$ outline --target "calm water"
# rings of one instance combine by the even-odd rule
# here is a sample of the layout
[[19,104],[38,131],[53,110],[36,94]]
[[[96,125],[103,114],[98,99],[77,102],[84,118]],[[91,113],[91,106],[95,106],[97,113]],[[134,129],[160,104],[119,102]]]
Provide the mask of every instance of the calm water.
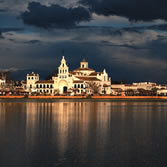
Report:
[[0,167],[84,167],[146,167],[162,167],[167,166],[167,102],[85,102],[73,102],[49,101],[45,102],[39,101],[6,101],[0,100]]

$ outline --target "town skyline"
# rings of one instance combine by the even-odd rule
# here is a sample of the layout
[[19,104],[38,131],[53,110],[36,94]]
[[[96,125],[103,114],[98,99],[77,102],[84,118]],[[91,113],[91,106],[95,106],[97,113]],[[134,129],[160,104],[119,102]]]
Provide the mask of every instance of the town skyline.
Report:
[[167,84],[161,84],[153,82],[141,82],[143,81],[130,83],[114,81],[112,79],[108,73],[105,68],[101,71],[97,71],[94,69],[90,68],[89,63],[84,57],[78,67],[73,70],[70,69],[64,55],[64,50],[63,55],[60,62],[59,66],[57,68],[56,72],[52,73],[48,78],[42,79],[39,73],[31,71],[31,72],[26,74],[26,79],[19,81],[10,80],[10,73],[5,76],[5,73],[0,73],[0,95],[24,95],[23,98],[29,95],[36,96],[40,96],[47,95],[53,97],[62,95],[74,97],[72,96],[83,96],[88,97],[94,95],[100,96],[105,95],[112,98],[111,96],[123,96],[121,97],[128,96],[167,96]]
[[[27,79],[24,77],[29,73],[34,72],[38,74],[40,74],[41,79],[44,80],[51,79],[51,76],[58,72],[58,67],[60,63],[63,56],[67,59],[67,64],[70,68],[68,69],[72,71],[79,67],[79,64],[83,59],[88,60],[82,55],[80,55],[80,58],[76,60],[75,59],[74,63],[72,57],[69,57],[68,54],[64,54],[66,53],[64,49],[62,49],[60,53],[60,55],[56,63],[55,61],[54,67],[53,67],[46,69],[33,68],[29,69],[18,69],[14,67],[13,68],[1,69],[0,68],[0,73],[4,74],[6,73],[10,74],[10,77],[15,81],[23,80]],[[93,63],[93,59],[92,61],[88,61],[88,62],[92,62],[92,64],[90,63],[89,63],[91,68],[97,71],[102,71],[105,69],[107,70],[109,75],[114,83],[126,83],[128,84],[136,82],[155,82],[159,84],[167,84],[167,82],[160,82],[153,79],[145,79],[141,80],[137,79],[138,77],[137,75],[136,78],[132,78],[116,76],[110,69],[110,67],[105,67],[105,66],[100,64],[98,66],[94,64]],[[122,74],[125,76],[123,72]],[[114,76],[114,80],[113,78]],[[89,60],[89,57],[88,58]]]
[[[58,64],[61,54],[61,49],[64,48],[66,57],[72,69],[76,68],[76,64],[84,57],[88,60],[92,67],[100,71],[105,67],[111,74],[114,80],[126,80],[127,82],[144,81],[149,81],[161,83],[166,83],[167,69],[167,26],[166,7],[167,3],[162,0],[158,3],[154,0],[143,1],[136,0],[135,3],[130,0],[125,1],[105,0],[98,1],[82,0],[32,0],[6,0],[0,2],[0,69],[5,69],[15,71],[15,77],[19,79],[24,71],[39,71],[44,78],[47,74],[53,71]],[[158,8],[162,10],[154,10]]]

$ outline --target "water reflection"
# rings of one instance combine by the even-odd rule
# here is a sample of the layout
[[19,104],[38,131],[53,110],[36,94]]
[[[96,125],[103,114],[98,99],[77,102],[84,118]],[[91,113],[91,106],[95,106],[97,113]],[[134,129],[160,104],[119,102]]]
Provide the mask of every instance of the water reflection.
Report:
[[20,167],[43,166],[41,167],[60,166],[108,166],[112,164],[114,166],[151,166],[164,165],[166,161],[167,146],[166,142],[167,138],[167,102],[81,102],[29,102],[0,102],[0,167],[6,167],[15,166]]

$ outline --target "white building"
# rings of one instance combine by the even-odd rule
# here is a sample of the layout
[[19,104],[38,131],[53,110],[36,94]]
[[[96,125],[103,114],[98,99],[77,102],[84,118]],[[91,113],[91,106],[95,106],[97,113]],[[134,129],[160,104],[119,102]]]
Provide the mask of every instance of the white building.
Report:
[[112,84],[111,87],[111,91],[113,95],[122,95],[120,94],[127,92],[125,91],[131,90],[135,92],[136,93],[140,91],[138,90],[144,90],[148,91],[157,90],[157,94],[159,95],[163,94],[161,95],[167,95],[167,86],[165,85],[159,85],[155,83],[149,82],[138,82],[140,83],[126,84]]
[[39,80],[39,75],[32,72],[31,74],[27,74],[27,91],[30,93],[34,92],[42,94],[44,93],[47,94],[52,94],[52,95],[57,93],[62,94],[66,94],[68,93],[72,95],[77,94],[91,94],[95,93],[90,85],[93,83],[97,88],[99,93],[102,94],[110,94],[111,92],[111,80],[107,73],[105,68],[103,72],[97,72],[94,70],[88,67],[88,63],[84,58],[82,62],[80,62],[80,67],[72,71],[69,71],[69,67],[68,67],[65,59],[63,55],[60,66],[58,68],[58,74],[54,74],[56,75],[52,77],[52,80],[44,80],[46,81]]
[[0,80],[0,89],[4,87],[2,86],[5,86],[6,83],[6,79],[3,77],[1,77]]
[[39,81],[39,74],[35,74],[33,71],[31,74],[27,74],[27,83],[25,84],[27,84],[26,88],[28,92],[36,92],[36,82]]
[[166,96],[167,96],[167,89],[161,89],[157,90],[157,95]]

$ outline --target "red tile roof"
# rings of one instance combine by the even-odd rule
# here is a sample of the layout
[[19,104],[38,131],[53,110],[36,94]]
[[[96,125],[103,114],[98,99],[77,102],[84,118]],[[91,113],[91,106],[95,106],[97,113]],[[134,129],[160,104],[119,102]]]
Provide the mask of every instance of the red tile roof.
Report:
[[110,87],[110,85],[104,84],[103,87]]
[[90,68],[78,68],[73,71],[96,71]]
[[75,81],[72,82],[74,83],[83,83],[83,81],[77,80]]
[[98,74],[102,74],[102,72],[93,72],[88,76],[97,76]]
[[55,82],[52,80],[39,80],[41,81],[37,81],[36,84],[46,84],[44,83],[49,84],[53,84]]
[[77,76],[78,79],[85,81],[100,81],[98,78],[94,77],[81,77]]
[[73,75],[76,75],[77,72],[72,71],[68,72]]

